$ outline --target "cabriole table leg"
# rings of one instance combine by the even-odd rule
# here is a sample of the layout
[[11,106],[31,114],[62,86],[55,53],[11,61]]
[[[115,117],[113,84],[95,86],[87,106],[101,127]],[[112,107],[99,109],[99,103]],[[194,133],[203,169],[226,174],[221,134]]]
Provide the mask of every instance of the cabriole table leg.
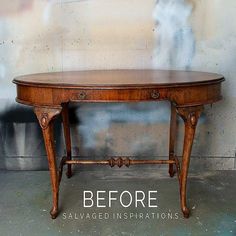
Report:
[[53,126],[53,121],[55,117],[61,113],[62,108],[60,107],[53,108],[41,107],[36,107],[35,106],[34,111],[39,121],[39,123],[42,129],[45,144],[47,155],[50,173],[52,187],[53,197],[53,206],[50,212],[52,219],[56,218],[58,214],[58,203],[59,185],[57,167],[56,160],[54,143]]
[[185,218],[188,218],[190,213],[189,209],[187,207],[186,200],[186,196],[187,178],[190,159],[191,151],[195,133],[195,128],[196,130],[197,123],[202,111],[203,111],[203,106],[196,106],[194,107],[187,107],[177,108],[178,113],[182,118],[184,122],[185,129],[184,140],[183,151],[181,168],[180,177],[180,191],[181,207],[183,214]]
[[[69,118],[68,103],[64,104],[63,103],[62,110],[62,117],[64,133],[65,141],[66,146],[67,160],[71,160],[71,142],[70,129]],[[69,164],[67,166],[67,172],[66,174],[68,178],[71,178],[72,174],[72,166],[73,165]]]
[[[177,121],[177,116],[175,104],[171,103],[171,111],[170,126],[169,143],[169,160],[175,160],[175,147],[176,139]],[[174,164],[169,164],[169,173],[170,177],[173,177],[175,173],[174,166]]]

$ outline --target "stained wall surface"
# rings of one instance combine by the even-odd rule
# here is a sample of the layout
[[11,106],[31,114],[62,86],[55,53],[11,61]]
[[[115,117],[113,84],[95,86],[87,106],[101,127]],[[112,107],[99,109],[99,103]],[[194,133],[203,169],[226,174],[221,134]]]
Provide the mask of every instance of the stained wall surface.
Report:
[[[221,73],[227,78],[223,86],[224,100],[214,105],[207,107],[199,123],[193,150],[193,157],[202,157],[206,167],[222,169],[235,169],[236,135],[236,92],[236,68],[234,64],[236,60],[236,2],[232,0],[191,0],[187,1],[181,0],[118,0],[40,0],[1,0],[0,15],[0,167],[10,169],[38,169],[45,168],[46,164],[45,153],[41,133],[31,109],[15,103],[15,87],[11,82],[15,76],[31,73],[76,70],[98,69],[151,68],[197,70]],[[75,155],[89,156],[122,155],[153,157],[167,156],[168,150],[169,103],[159,103],[125,104],[98,104],[80,105],[71,108],[72,124],[73,151]],[[57,152],[62,155],[63,151],[62,131],[59,122],[56,127]],[[182,132],[180,132],[178,150],[181,155],[181,148]],[[180,130],[183,128],[180,121]]]

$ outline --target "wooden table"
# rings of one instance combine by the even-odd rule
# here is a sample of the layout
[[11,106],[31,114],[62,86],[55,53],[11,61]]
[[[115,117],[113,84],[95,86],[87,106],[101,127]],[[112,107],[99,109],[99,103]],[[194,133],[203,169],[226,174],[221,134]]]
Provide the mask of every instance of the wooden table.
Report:
[[[132,164],[169,164],[169,176],[173,177],[176,171],[179,181],[181,207],[184,217],[189,218],[189,210],[186,204],[186,187],[188,170],[192,145],[198,120],[205,104],[211,104],[222,99],[221,92],[221,84],[224,80],[223,76],[218,74],[199,72],[171,71],[147,70],[112,70],[110,71],[103,70],[99,71],[62,72],[27,75],[18,77],[13,80],[17,87],[17,102],[33,106],[40,125],[42,129],[47,155],[51,179],[53,199],[53,206],[50,213],[53,219],[57,217],[58,213],[58,198],[59,188],[63,167],[67,163],[67,176],[71,177],[72,173],[71,168],[71,164],[106,164],[112,167],[116,165],[120,167],[124,165],[127,167]],[[169,160],[133,160],[129,158],[122,157],[105,160],[75,160],[71,158],[71,143],[68,113],[68,103],[73,102],[103,102],[107,103],[116,102],[126,102],[161,101],[166,100],[171,101],[171,115],[169,145]],[[59,168],[57,167],[54,147],[53,126],[53,119],[61,114],[62,116],[67,155],[61,159]],[[185,127],[183,150],[181,163],[175,153],[177,113],[183,119]]]

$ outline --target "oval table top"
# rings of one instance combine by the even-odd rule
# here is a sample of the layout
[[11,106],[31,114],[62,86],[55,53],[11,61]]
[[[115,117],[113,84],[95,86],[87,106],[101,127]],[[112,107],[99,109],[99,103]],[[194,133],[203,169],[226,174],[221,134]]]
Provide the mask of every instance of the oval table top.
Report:
[[66,88],[67,87],[153,87],[151,86],[159,87],[192,86],[190,85],[212,84],[222,82],[225,78],[221,75],[212,73],[202,72],[183,71],[165,70],[153,70],[149,69],[143,70],[135,70],[132,69],[128,70],[102,70],[80,71],[61,72],[43,73],[20,76],[14,79],[13,82],[17,84],[24,85],[44,87]]
[[224,76],[212,73],[200,72],[161,70],[93,70],[89,71],[61,72],[46,73],[26,75],[15,78],[13,82],[17,84],[17,101],[21,103],[36,106],[56,106],[70,102],[129,102],[154,101],[168,100],[179,106],[185,106],[214,103],[222,98],[221,91],[221,83],[224,79]]

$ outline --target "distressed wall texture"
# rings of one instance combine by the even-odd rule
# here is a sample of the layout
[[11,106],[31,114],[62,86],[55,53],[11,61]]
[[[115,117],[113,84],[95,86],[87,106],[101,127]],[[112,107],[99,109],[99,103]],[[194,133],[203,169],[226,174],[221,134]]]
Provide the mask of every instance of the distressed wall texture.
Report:
[[[0,15],[0,167],[10,169],[38,169],[45,168],[46,162],[45,153],[40,130],[31,109],[14,103],[15,88],[11,81],[14,76],[31,73],[73,70],[127,68],[154,68],[200,70],[221,73],[226,77],[223,90],[224,100],[215,105],[207,107],[200,121],[193,150],[193,157],[202,157],[194,159],[193,164],[197,169],[200,161],[204,163],[201,167],[224,169],[235,169],[236,135],[236,79],[236,68],[234,64],[236,60],[236,2],[232,0],[223,1],[219,0],[158,0],[82,0],[78,1],[62,0],[15,0],[11,1],[1,0]],[[147,157],[154,157],[167,156],[168,147],[169,103],[143,103],[141,104],[96,104],[80,105],[71,107],[72,122],[73,150],[74,154],[84,156],[127,155]],[[57,151],[60,156],[63,152],[62,130],[59,122],[56,128]],[[182,139],[182,130],[179,136],[179,143]],[[181,146],[178,144],[178,152],[181,153]],[[180,121],[180,131],[183,128]]]

